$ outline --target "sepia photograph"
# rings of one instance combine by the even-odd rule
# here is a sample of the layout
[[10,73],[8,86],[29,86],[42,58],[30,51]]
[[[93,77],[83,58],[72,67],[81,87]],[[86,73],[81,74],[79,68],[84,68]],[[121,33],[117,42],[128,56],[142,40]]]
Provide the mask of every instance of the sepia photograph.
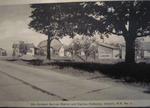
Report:
[[60,2],[34,2],[28,3],[16,2],[16,4],[11,2],[4,2],[0,4],[0,107],[132,107],[150,107],[150,28],[150,1],[142,1],[134,0],[132,1],[92,1]]

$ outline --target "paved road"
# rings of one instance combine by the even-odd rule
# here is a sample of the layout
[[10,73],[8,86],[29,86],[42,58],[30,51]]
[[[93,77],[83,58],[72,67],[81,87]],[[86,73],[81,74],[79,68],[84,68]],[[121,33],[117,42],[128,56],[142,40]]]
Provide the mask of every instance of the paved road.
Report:
[[125,99],[150,99],[150,94],[146,93],[145,93],[140,89],[136,89],[136,88],[124,85],[117,84],[113,84],[106,82],[98,82],[90,80],[87,80],[71,76],[58,73],[55,72],[50,70],[42,69],[38,69],[34,67],[30,67],[16,64],[11,62],[4,61],[0,61],[0,101],[47,101],[54,100],[52,101],[59,100],[113,100],[118,99],[116,100]]

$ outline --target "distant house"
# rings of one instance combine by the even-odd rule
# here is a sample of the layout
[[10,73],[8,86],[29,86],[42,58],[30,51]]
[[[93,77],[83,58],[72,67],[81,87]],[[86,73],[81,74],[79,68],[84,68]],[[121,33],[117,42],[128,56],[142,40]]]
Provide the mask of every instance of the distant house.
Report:
[[0,50],[0,56],[7,56],[7,54],[6,50],[2,49],[1,47]]
[[18,56],[29,55],[34,55],[35,53],[35,47],[33,43],[26,43],[23,41],[19,41],[21,42],[15,43],[12,45],[13,53],[12,55],[14,56]]
[[120,48],[115,46],[110,45],[105,43],[99,43],[98,46],[98,58],[101,59],[119,59],[120,57]]

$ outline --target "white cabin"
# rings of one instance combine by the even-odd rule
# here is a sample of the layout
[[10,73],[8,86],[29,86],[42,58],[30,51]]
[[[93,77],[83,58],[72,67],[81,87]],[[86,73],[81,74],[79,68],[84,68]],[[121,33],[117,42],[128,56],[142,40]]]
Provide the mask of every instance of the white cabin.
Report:
[[119,59],[120,57],[120,51],[119,47],[117,47],[107,44],[103,43],[99,43],[98,46],[98,58],[101,59]]

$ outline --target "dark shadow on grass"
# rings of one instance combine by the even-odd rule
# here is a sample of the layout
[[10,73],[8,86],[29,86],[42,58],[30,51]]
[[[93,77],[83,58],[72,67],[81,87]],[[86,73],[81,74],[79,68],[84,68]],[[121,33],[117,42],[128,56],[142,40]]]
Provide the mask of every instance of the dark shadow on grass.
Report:
[[142,91],[145,93],[150,94],[150,90],[145,90],[147,91]]
[[150,64],[138,63],[140,64],[129,64],[125,63],[111,64],[107,64],[91,63],[75,62],[52,62],[48,64],[51,65],[56,65],[60,67],[60,69],[66,67],[71,67],[75,69],[84,70],[92,73],[96,71],[97,71],[106,75],[112,78],[117,79],[123,79],[124,81],[130,83],[128,82],[132,82],[149,83],[150,81]]

